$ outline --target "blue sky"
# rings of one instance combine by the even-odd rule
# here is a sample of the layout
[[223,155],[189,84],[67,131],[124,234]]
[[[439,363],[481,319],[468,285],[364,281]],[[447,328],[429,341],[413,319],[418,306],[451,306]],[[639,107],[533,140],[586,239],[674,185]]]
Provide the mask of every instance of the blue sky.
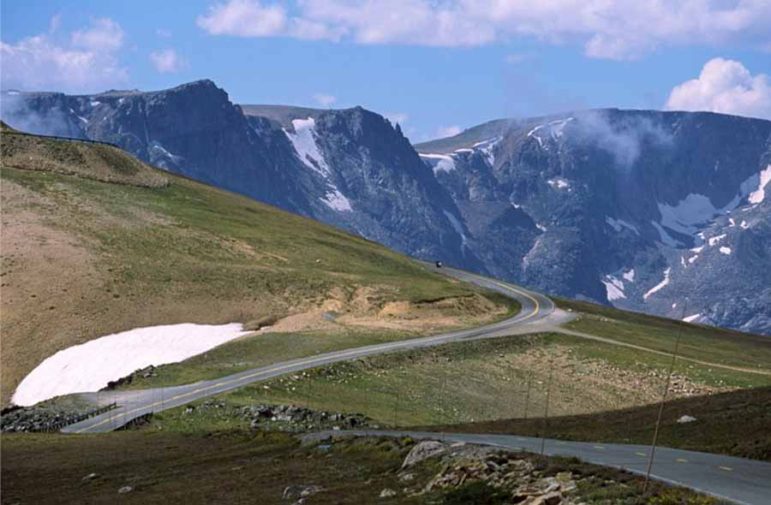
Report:
[[693,0],[676,3],[619,0],[613,7],[600,0],[551,0],[542,8],[531,2],[394,0],[389,2],[334,0],[302,0],[279,2],[250,0],[124,1],[77,1],[3,0],[1,8],[2,88],[39,89],[92,93],[110,88],[159,89],[202,78],[211,78],[238,103],[272,103],[340,107],[361,105],[399,120],[414,142],[497,118],[542,114],[577,108],[600,107],[693,109],[771,118],[771,3],[765,0],[729,1]]

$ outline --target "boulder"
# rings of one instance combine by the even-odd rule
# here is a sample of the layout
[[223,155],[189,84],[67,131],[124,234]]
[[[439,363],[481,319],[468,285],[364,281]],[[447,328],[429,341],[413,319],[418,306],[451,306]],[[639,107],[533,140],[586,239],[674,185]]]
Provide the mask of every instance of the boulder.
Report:
[[406,457],[402,465],[402,468],[407,468],[416,464],[429,458],[436,457],[446,452],[446,448],[444,444],[438,441],[431,440],[427,440],[418,443],[412,448]]

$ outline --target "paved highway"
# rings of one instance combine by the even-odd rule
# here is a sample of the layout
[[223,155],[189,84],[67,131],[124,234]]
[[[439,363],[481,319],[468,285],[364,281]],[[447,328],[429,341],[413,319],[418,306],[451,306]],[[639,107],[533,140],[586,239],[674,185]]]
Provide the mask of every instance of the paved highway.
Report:
[[300,358],[242,372],[217,379],[179,386],[132,391],[121,391],[81,394],[83,398],[101,405],[116,403],[118,407],[105,413],[66,427],[62,431],[66,433],[91,433],[112,431],[124,425],[133,419],[148,413],[157,412],[183,405],[193,401],[230,391],[255,382],[264,381],[278,376],[334,363],[378,354],[439,345],[451,342],[504,336],[550,330],[570,318],[570,314],[556,309],[552,301],[544,296],[513,285],[466,272],[449,268],[441,268],[442,273],[506,295],[518,301],[522,309],[514,316],[499,322],[481,327],[455,331],[431,336],[371,345]]
[[[657,480],[689,488],[728,501],[744,505],[771,505],[771,463],[721,455],[657,447],[651,475]],[[478,444],[539,453],[544,443],[544,454],[578,458],[591,463],[622,469],[639,474],[645,474],[649,457],[650,446],[575,442],[508,435],[486,434],[438,433],[406,431],[353,430],[349,431],[330,431],[305,435],[306,440],[320,440],[331,437],[360,436],[409,436],[415,439],[428,439]]]

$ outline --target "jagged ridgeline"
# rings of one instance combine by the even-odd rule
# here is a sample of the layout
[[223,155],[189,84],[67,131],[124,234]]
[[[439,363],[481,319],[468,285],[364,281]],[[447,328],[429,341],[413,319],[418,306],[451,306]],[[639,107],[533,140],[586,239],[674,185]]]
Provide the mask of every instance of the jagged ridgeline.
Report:
[[346,229],[409,254],[491,274],[556,294],[695,322],[771,334],[771,228],[766,184],[771,180],[771,125],[769,121],[716,114],[607,109],[517,120],[503,119],[476,126],[456,136],[413,146],[398,127],[379,115],[363,109],[325,110],[283,106],[236,105],[210,81],[199,81],[159,92],[116,91],[86,96],[40,93],[3,94],[5,117],[13,126],[31,131],[69,135],[112,142],[153,164]]

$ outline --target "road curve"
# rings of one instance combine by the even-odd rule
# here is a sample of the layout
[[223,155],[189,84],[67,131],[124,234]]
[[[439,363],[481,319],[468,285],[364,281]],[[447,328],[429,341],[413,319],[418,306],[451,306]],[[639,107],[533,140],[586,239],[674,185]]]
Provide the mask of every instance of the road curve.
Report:
[[343,361],[385,353],[440,345],[451,342],[490,338],[528,332],[545,331],[566,319],[563,313],[555,309],[554,303],[546,296],[506,283],[467,272],[450,268],[441,268],[440,273],[492,290],[510,297],[520,302],[521,310],[514,316],[492,324],[425,337],[390,342],[330,352],[313,356],[295,359],[245,371],[216,379],[178,386],[140,390],[93,393],[85,393],[80,396],[94,403],[105,405],[115,402],[118,407],[105,413],[65,427],[61,432],[70,433],[95,433],[112,431],[143,415],[176,407],[201,399],[236,389],[255,382],[264,381],[282,375]]
[[[742,505],[771,505],[771,463],[722,455],[659,447],[656,450],[651,476],[657,480],[671,484],[685,487],[727,501]],[[415,439],[426,439],[441,440],[452,443],[461,442],[539,453],[543,442],[544,455],[554,456],[575,457],[587,462],[621,469],[645,475],[651,446],[624,444],[575,442],[510,435],[490,434],[440,433],[409,431],[369,430],[347,430],[343,431],[328,431],[309,434],[303,437],[306,441],[321,440],[333,437],[360,436],[408,436]]]

